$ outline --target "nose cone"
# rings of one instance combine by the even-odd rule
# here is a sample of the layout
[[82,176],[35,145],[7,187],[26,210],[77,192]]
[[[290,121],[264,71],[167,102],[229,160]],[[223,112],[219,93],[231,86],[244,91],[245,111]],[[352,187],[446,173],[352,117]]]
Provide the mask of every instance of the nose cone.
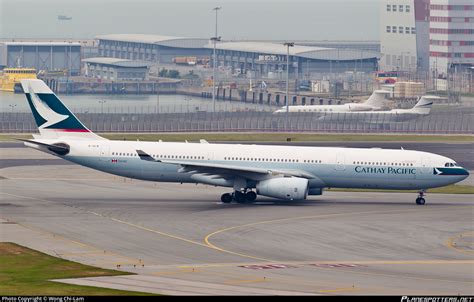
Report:
[[456,169],[457,171],[453,174],[454,178],[455,176],[456,182],[459,182],[469,177],[470,174],[469,171],[464,168],[459,167],[461,168]]

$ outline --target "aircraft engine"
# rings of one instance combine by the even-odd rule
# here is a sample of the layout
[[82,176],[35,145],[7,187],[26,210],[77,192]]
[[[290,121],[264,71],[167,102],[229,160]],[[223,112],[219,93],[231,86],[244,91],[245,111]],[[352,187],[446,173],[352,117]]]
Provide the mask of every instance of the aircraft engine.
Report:
[[307,198],[309,188],[308,184],[308,180],[304,178],[292,177],[282,177],[280,178],[275,178],[259,181],[256,186],[258,194],[266,196],[271,197],[287,200],[303,200]]

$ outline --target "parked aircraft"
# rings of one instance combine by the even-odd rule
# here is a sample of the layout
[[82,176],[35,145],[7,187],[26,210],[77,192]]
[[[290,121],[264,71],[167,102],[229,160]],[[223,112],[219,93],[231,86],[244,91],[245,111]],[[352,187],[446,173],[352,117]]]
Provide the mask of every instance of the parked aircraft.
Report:
[[432,106],[435,100],[440,98],[436,96],[422,96],[418,101],[413,108],[407,109],[396,109],[384,111],[368,111],[358,112],[336,113],[328,113],[319,117],[318,120],[327,121],[355,121],[353,120],[364,122],[381,124],[393,122],[402,122],[412,120],[430,114]]
[[[321,114],[334,112],[355,112],[364,111],[380,110],[384,107],[384,103],[386,100],[386,95],[390,94],[390,91],[380,90],[375,90],[369,98],[363,102],[359,103],[347,103],[339,105],[300,105],[288,106],[288,113],[302,112],[306,112],[321,113]],[[286,113],[286,106],[284,106],[274,112],[276,114],[282,113]]]

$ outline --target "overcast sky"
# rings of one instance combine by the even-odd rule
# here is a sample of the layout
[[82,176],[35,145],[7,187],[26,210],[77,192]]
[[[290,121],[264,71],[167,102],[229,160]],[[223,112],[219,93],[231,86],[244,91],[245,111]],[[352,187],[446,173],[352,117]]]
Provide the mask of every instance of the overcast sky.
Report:
[[[135,1],[89,0],[0,0],[0,38],[91,38],[100,34],[123,33],[142,33],[207,38],[214,35],[215,15],[211,8],[221,6],[218,19],[218,33],[223,39],[298,40],[378,40],[378,28],[379,0],[251,0],[221,0],[217,1],[199,0],[192,1],[176,0],[139,0]],[[59,21],[57,15],[66,15],[73,18],[69,21]]]

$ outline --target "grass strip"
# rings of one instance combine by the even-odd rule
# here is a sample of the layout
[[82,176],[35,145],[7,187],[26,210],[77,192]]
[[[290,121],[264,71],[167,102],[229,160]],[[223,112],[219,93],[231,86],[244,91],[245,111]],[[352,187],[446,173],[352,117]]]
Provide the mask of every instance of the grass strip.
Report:
[[84,296],[101,295],[124,296],[151,295],[146,293],[119,290],[95,287],[66,284],[50,281],[52,279],[56,279],[109,276],[130,275],[130,273],[118,271],[102,269],[54,257],[13,243],[5,242],[0,242],[0,295],[9,296],[15,295],[26,296]]

